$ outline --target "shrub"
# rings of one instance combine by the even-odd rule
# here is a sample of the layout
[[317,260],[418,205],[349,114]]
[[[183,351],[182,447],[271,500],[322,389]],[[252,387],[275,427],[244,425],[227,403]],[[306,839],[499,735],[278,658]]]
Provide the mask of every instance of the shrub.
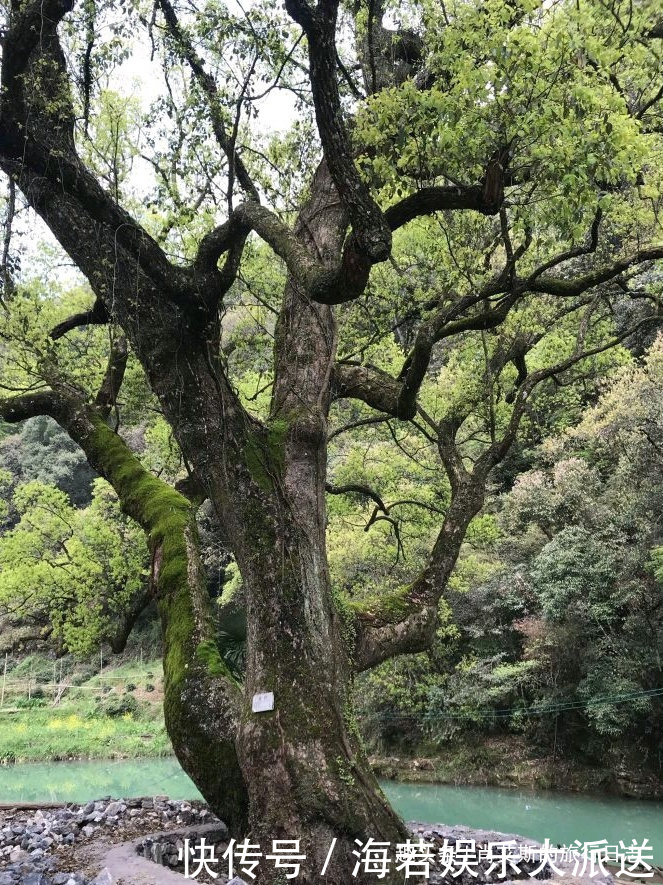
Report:
[[136,699],[130,695],[125,695],[121,697],[112,697],[103,702],[100,706],[100,712],[111,718],[119,718],[127,714],[133,714],[137,713],[139,709],[139,705]]

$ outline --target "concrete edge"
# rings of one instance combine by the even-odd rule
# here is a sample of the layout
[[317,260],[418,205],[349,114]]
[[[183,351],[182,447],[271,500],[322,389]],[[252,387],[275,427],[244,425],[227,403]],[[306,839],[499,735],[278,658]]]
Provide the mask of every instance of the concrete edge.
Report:
[[184,838],[197,838],[218,830],[223,824],[217,823],[194,825],[178,829],[172,829],[146,834],[134,840],[117,844],[109,851],[104,859],[102,868],[97,875],[98,885],[118,885],[123,881],[131,885],[182,885],[186,880],[184,876],[158,864],[137,854],[137,847],[147,839],[158,840],[165,836],[174,836]]

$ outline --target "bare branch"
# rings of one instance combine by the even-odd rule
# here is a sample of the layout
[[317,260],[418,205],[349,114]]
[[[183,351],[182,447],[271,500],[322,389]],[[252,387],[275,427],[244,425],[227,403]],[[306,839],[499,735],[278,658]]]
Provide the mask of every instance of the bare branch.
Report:
[[533,281],[549,270],[566,261],[585,255],[591,254],[595,252],[598,245],[599,229],[603,214],[600,206],[596,211],[590,230],[587,244],[561,253],[543,264],[532,273],[528,279],[529,282]]
[[101,300],[97,299],[92,308],[86,311],[73,315],[55,326],[50,332],[50,336],[53,340],[57,340],[61,338],[70,331],[74,329],[89,325],[102,325],[106,324],[110,321],[110,317],[106,308]]
[[197,82],[208,100],[214,134],[217,142],[225,154],[234,174],[250,200],[260,201],[258,191],[235,147],[234,139],[227,133],[216,83],[213,77],[205,69],[203,61],[196,52],[191,41],[182,29],[170,0],[156,0],[162,12],[170,33],[176,46],[189,65]]
[[635,334],[641,328],[661,319],[657,316],[651,316],[643,319],[602,345],[584,351],[580,351],[552,366],[530,373],[517,392],[511,417],[507,429],[502,438],[491,445],[477,460],[473,473],[479,477],[487,477],[489,471],[504,458],[515,438],[527,402],[534,388],[543,381],[560,374],[584,360],[613,348]]
[[619,259],[612,264],[597,269],[583,276],[568,280],[559,277],[539,276],[518,281],[518,285],[525,287],[530,291],[544,293],[564,297],[570,297],[579,295],[601,284],[615,279],[621,274],[634,266],[663,258],[663,245],[659,245],[640,250],[627,257]]
[[373,490],[369,487],[361,484],[348,484],[341,486],[335,486],[329,483],[325,483],[325,491],[330,494],[336,495],[359,494],[374,501],[378,509],[387,515],[389,511],[380,496]]
[[328,434],[328,441],[344,433],[357,428],[360,427],[387,422],[391,416],[386,415],[384,416],[377,416],[361,419],[347,424],[335,429]]

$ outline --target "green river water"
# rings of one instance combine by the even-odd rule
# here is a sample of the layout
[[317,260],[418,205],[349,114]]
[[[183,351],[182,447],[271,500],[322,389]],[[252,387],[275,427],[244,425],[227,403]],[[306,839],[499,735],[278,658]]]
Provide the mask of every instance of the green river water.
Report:
[[[663,803],[614,798],[543,792],[534,793],[496,788],[384,782],[383,787],[390,800],[405,819],[431,823],[460,824],[528,836],[543,841],[546,837],[559,844],[607,839],[609,844],[629,843],[635,838],[640,844],[645,837],[653,847],[654,861],[663,865]],[[173,798],[195,798],[200,795],[174,758],[14,765],[0,768],[0,802],[19,801],[67,801],[84,802],[94,798],[163,795]]]

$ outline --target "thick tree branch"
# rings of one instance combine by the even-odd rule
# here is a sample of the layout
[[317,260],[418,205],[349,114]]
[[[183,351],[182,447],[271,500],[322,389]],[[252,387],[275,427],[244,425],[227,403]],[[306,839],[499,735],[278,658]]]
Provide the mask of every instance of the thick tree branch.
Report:
[[515,292],[503,298],[492,308],[475,312],[466,317],[460,316],[464,311],[480,304],[491,296],[496,287],[490,283],[480,294],[466,296],[449,307],[443,308],[421,326],[412,349],[404,364],[400,379],[396,379],[372,367],[339,363],[334,370],[335,394],[337,398],[351,398],[358,399],[378,410],[403,420],[410,420],[415,417],[417,410],[417,396],[429,365],[434,344],[443,339],[466,331],[491,329],[501,324],[511,309],[523,296],[523,292]]
[[314,8],[305,0],[286,0],[286,9],[291,16],[304,30],[308,38],[310,80],[317,123],[326,161],[340,198],[348,214],[353,229],[352,240],[358,256],[370,264],[386,260],[391,252],[391,231],[382,212],[372,197],[355,166],[351,142],[344,119],[337,82],[337,52],[335,42],[338,0],[326,0]]
[[6,87],[25,70],[32,52],[42,37],[45,22],[54,27],[74,8],[74,0],[33,0],[21,7],[17,4],[12,4],[12,16],[11,27],[3,37],[2,85]]
[[50,332],[50,336],[53,340],[57,340],[61,338],[70,331],[74,329],[89,325],[102,325],[106,324],[110,321],[110,317],[104,303],[97,297],[92,308],[86,311],[73,315],[55,326]]
[[17,423],[41,415],[47,415],[54,418],[62,409],[62,402],[58,394],[53,391],[42,391],[35,393],[24,394],[6,399],[0,399],[0,418],[9,423]]
[[127,605],[126,609],[117,616],[118,622],[115,627],[109,635],[108,640],[113,654],[120,654],[124,651],[126,644],[138,618],[147,607],[152,600],[149,590],[146,586],[137,591]]
[[385,216],[392,232],[416,218],[439,211],[458,210],[473,210],[485,215],[493,215],[498,212],[502,201],[486,201],[483,185],[469,186],[454,186],[424,187],[385,210]]
[[333,390],[336,398],[348,398],[359,399],[376,410],[387,413],[391,416],[407,420],[413,418],[415,413],[399,414],[398,409],[402,384],[391,376],[373,367],[340,363],[334,367],[333,378]]

